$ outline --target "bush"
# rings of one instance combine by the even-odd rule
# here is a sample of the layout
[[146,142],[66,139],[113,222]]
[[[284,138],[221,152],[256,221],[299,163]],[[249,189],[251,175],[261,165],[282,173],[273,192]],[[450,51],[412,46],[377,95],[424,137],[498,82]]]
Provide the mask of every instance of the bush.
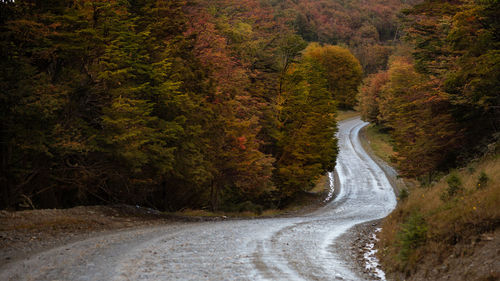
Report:
[[461,180],[457,174],[452,174],[448,177],[447,181],[448,187],[447,191],[448,195],[449,198],[453,197],[463,190],[461,189],[463,189]]
[[404,188],[400,189],[399,195],[398,197],[400,201],[404,201],[408,198],[409,194],[409,192],[407,188]]
[[414,251],[425,243],[427,236],[427,232],[428,228],[424,218],[418,213],[414,213],[410,215],[405,223],[401,225],[401,229],[398,233],[398,244],[400,248],[399,257],[403,262],[407,262]]
[[263,210],[263,207],[260,205],[252,203],[254,202],[248,201],[246,201],[238,205],[238,211],[241,212],[252,212],[259,215],[262,214]]
[[489,178],[485,172],[483,171],[482,171],[479,176],[477,183],[477,188],[483,188],[487,186],[489,179]]
[[467,171],[470,173],[468,174],[473,174],[475,172],[475,168],[471,166],[470,165],[467,169]]

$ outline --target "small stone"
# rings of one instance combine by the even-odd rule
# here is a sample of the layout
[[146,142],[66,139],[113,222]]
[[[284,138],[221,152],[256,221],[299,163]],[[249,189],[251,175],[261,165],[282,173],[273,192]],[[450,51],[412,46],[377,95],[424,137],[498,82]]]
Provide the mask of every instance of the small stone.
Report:
[[481,236],[481,240],[486,241],[492,241],[494,240],[493,236],[489,236],[489,235],[484,234],[482,235]]

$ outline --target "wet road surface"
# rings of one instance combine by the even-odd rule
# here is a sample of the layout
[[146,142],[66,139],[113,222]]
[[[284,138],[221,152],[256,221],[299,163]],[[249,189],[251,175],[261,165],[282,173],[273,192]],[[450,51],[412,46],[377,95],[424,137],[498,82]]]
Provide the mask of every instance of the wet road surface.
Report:
[[363,149],[359,140],[359,130],[367,124],[356,117],[339,123],[339,152],[336,169],[341,188],[335,199],[317,211],[304,216],[289,218],[279,218],[191,223],[176,223],[165,226],[118,232],[92,238],[47,251],[10,265],[0,272],[0,280],[363,280],[362,275],[356,272],[336,243],[338,237],[357,224],[385,217],[394,209],[396,202],[393,190],[385,174]]

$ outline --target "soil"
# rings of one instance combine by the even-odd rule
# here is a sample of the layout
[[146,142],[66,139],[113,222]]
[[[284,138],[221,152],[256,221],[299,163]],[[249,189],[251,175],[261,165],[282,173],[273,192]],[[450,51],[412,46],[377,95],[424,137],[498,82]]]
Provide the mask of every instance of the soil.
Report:
[[51,209],[18,211],[14,212],[0,211],[0,265],[11,262],[60,245],[66,244],[100,234],[112,231],[164,224],[175,219],[152,209],[122,205],[114,205],[112,206],[81,206],[69,209]]
[[436,256],[427,257],[419,264],[415,272],[408,272],[406,277],[403,273],[390,273],[390,280],[421,281],[429,280],[442,281],[448,280],[459,281],[468,281],[472,280],[483,281],[491,281],[500,280],[500,229],[495,231],[477,236],[472,239],[457,244],[451,247],[448,250],[445,258],[441,260]]
[[[376,233],[376,229],[380,227],[381,220],[376,220],[370,222],[359,224],[355,226],[339,238],[339,246],[344,248],[343,252],[347,254],[346,259],[350,260],[350,263],[353,267],[353,271],[358,272],[364,280],[382,280],[376,273],[375,268],[367,268],[368,261],[365,256],[367,252],[367,245],[371,243],[375,243],[374,239],[372,239],[372,235]],[[377,267],[381,270],[380,266]]]

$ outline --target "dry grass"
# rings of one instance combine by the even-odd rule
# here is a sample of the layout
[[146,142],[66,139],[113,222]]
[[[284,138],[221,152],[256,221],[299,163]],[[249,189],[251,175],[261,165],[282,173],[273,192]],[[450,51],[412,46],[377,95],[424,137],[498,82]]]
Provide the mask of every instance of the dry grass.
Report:
[[176,215],[184,216],[203,217],[215,217],[223,215],[224,214],[221,214],[205,210],[197,209],[185,209],[185,210],[173,213]]
[[[416,267],[422,257],[434,256],[437,261],[444,259],[449,253],[450,245],[469,240],[482,233],[493,231],[500,223],[500,167],[499,154],[472,163],[467,167],[453,172],[461,179],[463,190],[451,198],[444,198],[443,194],[447,193],[449,187],[445,177],[433,186],[428,188],[416,187],[411,189],[409,197],[398,205],[397,209],[384,221],[383,230],[380,235],[380,247],[383,262],[390,271],[412,270]],[[410,214],[420,213],[425,220],[427,227],[426,241],[424,245],[414,250],[407,261],[402,261],[400,254],[401,248],[398,234],[401,230],[401,225],[407,220]],[[478,186],[478,182],[481,172],[485,172],[489,179],[486,186]]]
[[32,221],[26,222],[22,222],[14,225],[14,224],[3,226],[0,227],[0,231],[21,230],[32,230],[36,229],[57,228],[68,228],[76,226],[80,228],[89,225],[88,221],[81,218],[66,217],[58,217],[56,218],[51,218],[41,219],[34,222]]
[[329,189],[329,184],[330,186],[329,179],[327,173],[319,178],[316,184],[309,192],[314,193],[318,193],[327,192]]
[[260,214],[253,212],[249,211],[235,212],[222,212],[224,211],[213,212],[206,210],[192,209],[188,209],[177,212],[171,214],[175,216],[186,217],[215,218],[219,218],[223,217],[232,218],[261,218],[278,216],[288,214],[294,212],[300,211],[314,203],[309,197],[305,199],[298,199],[293,202],[283,209],[267,209],[263,210]]

